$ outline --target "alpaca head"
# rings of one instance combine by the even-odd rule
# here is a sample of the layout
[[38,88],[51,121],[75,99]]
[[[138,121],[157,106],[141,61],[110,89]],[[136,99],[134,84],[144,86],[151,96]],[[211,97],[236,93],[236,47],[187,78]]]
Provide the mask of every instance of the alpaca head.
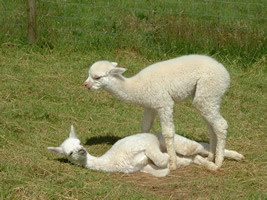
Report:
[[126,71],[126,69],[117,67],[117,63],[113,62],[105,61],[98,61],[91,66],[89,70],[89,74],[88,79],[84,82],[84,86],[89,89],[94,90],[96,90],[104,87],[109,84],[112,79],[115,76],[121,75],[122,73]]
[[86,160],[87,152],[85,148],[80,144],[80,140],[77,138],[73,125],[71,126],[71,130],[68,138],[58,147],[48,147],[48,151],[49,150],[58,154],[61,155],[65,156],[68,160],[76,164],[84,166],[83,165],[85,164]]

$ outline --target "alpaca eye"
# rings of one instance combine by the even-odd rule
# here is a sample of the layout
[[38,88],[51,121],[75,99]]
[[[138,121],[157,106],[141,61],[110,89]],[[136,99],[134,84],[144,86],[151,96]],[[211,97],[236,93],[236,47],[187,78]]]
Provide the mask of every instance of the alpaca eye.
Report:
[[95,80],[99,80],[101,77],[102,76],[98,76],[94,77]]
[[69,156],[70,156],[74,153],[72,152],[74,151],[70,152]]

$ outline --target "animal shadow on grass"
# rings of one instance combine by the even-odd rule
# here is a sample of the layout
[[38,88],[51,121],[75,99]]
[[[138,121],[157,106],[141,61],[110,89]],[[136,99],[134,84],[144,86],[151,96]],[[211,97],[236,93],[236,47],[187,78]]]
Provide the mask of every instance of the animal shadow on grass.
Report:
[[117,141],[121,139],[121,137],[113,136],[94,136],[96,137],[92,137],[88,139],[87,140],[85,144],[85,145],[89,145],[104,144],[112,145],[117,142]]
[[58,158],[54,159],[62,163],[68,163],[72,164],[73,163],[69,162],[67,158]]

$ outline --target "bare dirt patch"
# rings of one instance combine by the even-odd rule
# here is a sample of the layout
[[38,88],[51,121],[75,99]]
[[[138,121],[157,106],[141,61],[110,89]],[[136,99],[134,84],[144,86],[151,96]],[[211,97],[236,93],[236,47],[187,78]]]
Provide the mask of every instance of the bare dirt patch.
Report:
[[205,198],[208,192],[207,191],[209,187],[203,187],[203,185],[199,184],[199,180],[206,179],[203,177],[211,177],[220,178],[224,173],[223,171],[215,172],[208,171],[200,167],[196,166],[191,166],[193,167],[188,167],[179,169],[172,171],[170,175],[166,177],[160,178],[155,177],[148,174],[138,172],[133,174],[125,174],[117,173],[113,176],[117,181],[132,184],[145,190],[145,192],[150,193],[156,194],[158,196],[164,197],[170,199],[189,199],[193,197],[200,198]]

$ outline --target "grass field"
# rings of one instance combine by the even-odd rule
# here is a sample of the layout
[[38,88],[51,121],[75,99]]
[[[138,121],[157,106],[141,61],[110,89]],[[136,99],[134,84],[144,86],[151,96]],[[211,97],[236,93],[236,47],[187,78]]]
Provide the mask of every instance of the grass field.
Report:
[[[267,72],[266,51],[266,26],[264,0],[258,0],[251,4],[231,4],[232,1],[198,1],[167,1],[159,1],[153,6],[150,1],[139,1],[138,8],[133,11],[129,8],[138,7],[130,1],[96,1],[90,5],[86,0],[59,1],[55,4],[45,0],[38,1],[38,8],[40,12],[37,44],[31,46],[27,45],[26,28],[25,2],[16,0],[0,2],[0,14],[4,14],[0,21],[0,67],[0,199],[169,199],[267,199],[266,181],[267,177],[266,98]],[[59,145],[69,134],[70,125],[74,124],[78,135],[85,146],[92,155],[102,155],[119,139],[139,132],[143,110],[140,106],[126,104],[115,99],[102,90],[92,92],[85,89],[83,83],[87,76],[88,69],[93,62],[103,59],[118,62],[120,66],[128,68],[124,76],[132,76],[146,66],[158,61],[189,53],[208,54],[223,63],[231,75],[231,86],[223,99],[221,111],[229,125],[226,147],[244,154],[247,160],[240,162],[225,160],[222,169],[217,172],[211,172],[201,167],[193,165],[172,172],[167,178],[156,178],[142,173],[130,174],[96,172],[76,166],[48,151],[46,147]],[[191,99],[175,106],[174,118],[177,133],[197,141],[209,141],[209,136],[205,124],[191,104]],[[157,117],[152,132],[160,132],[161,128]],[[76,6],[77,2],[88,4],[81,10]],[[95,18],[88,20],[86,14],[91,13]],[[118,9],[124,12],[124,17],[119,17]],[[73,16],[79,16],[79,20],[72,20]],[[172,2],[180,2],[180,7]],[[104,8],[107,2],[110,7]],[[75,4],[63,4],[72,2]]]
[[[238,1],[226,0],[222,1],[212,0],[158,0],[154,1],[122,0],[100,0],[96,1],[86,0],[60,0],[56,1],[40,0],[37,4],[38,17],[37,42],[38,46],[52,49],[59,48],[71,48],[75,51],[109,51],[114,49],[133,50],[147,59],[165,59],[165,57],[174,57],[178,55],[197,53],[212,55],[217,54],[233,59],[245,68],[256,62],[266,54],[266,21],[267,5],[264,0],[244,1]],[[22,45],[27,44],[27,10],[25,2],[18,0],[0,2],[0,12],[3,16],[0,20],[0,33],[0,42],[14,42]]]
[[[266,97],[266,59],[260,60],[246,70],[236,64],[235,60],[220,58],[231,74],[231,87],[224,98],[222,106],[222,113],[229,123],[229,129],[227,141],[227,148],[236,150],[244,154],[247,159],[243,162],[237,162],[226,160],[221,171],[214,173],[194,165],[172,172],[170,176],[160,179],[139,173],[128,175],[118,173],[110,174],[91,171],[71,164],[45,149],[49,146],[59,145],[68,136],[70,125],[74,123],[78,134],[88,151],[94,155],[100,155],[110,148],[112,143],[121,138],[139,132],[142,113],[142,108],[135,105],[129,105],[116,100],[103,91],[90,92],[85,89],[82,84],[87,77],[87,70],[92,62],[103,58],[118,61],[120,65],[129,68],[125,76],[131,76],[147,65],[156,61],[145,59],[135,52],[125,51],[104,55],[97,51],[83,54],[70,51],[58,51],[40,49],[36,47],[19,47],[2,45],[0,49],[0,92],[1,96],[0,107],[0,169],[1,199],[89,199],[144,199],[263,199],[267,198],[266,181]],[[175,107],[175,118],[176,130],[182,135],[198,141],[208,141],[208,134],[205,126],[189,100]],[[152,132],[161,132],[158,119]]]

